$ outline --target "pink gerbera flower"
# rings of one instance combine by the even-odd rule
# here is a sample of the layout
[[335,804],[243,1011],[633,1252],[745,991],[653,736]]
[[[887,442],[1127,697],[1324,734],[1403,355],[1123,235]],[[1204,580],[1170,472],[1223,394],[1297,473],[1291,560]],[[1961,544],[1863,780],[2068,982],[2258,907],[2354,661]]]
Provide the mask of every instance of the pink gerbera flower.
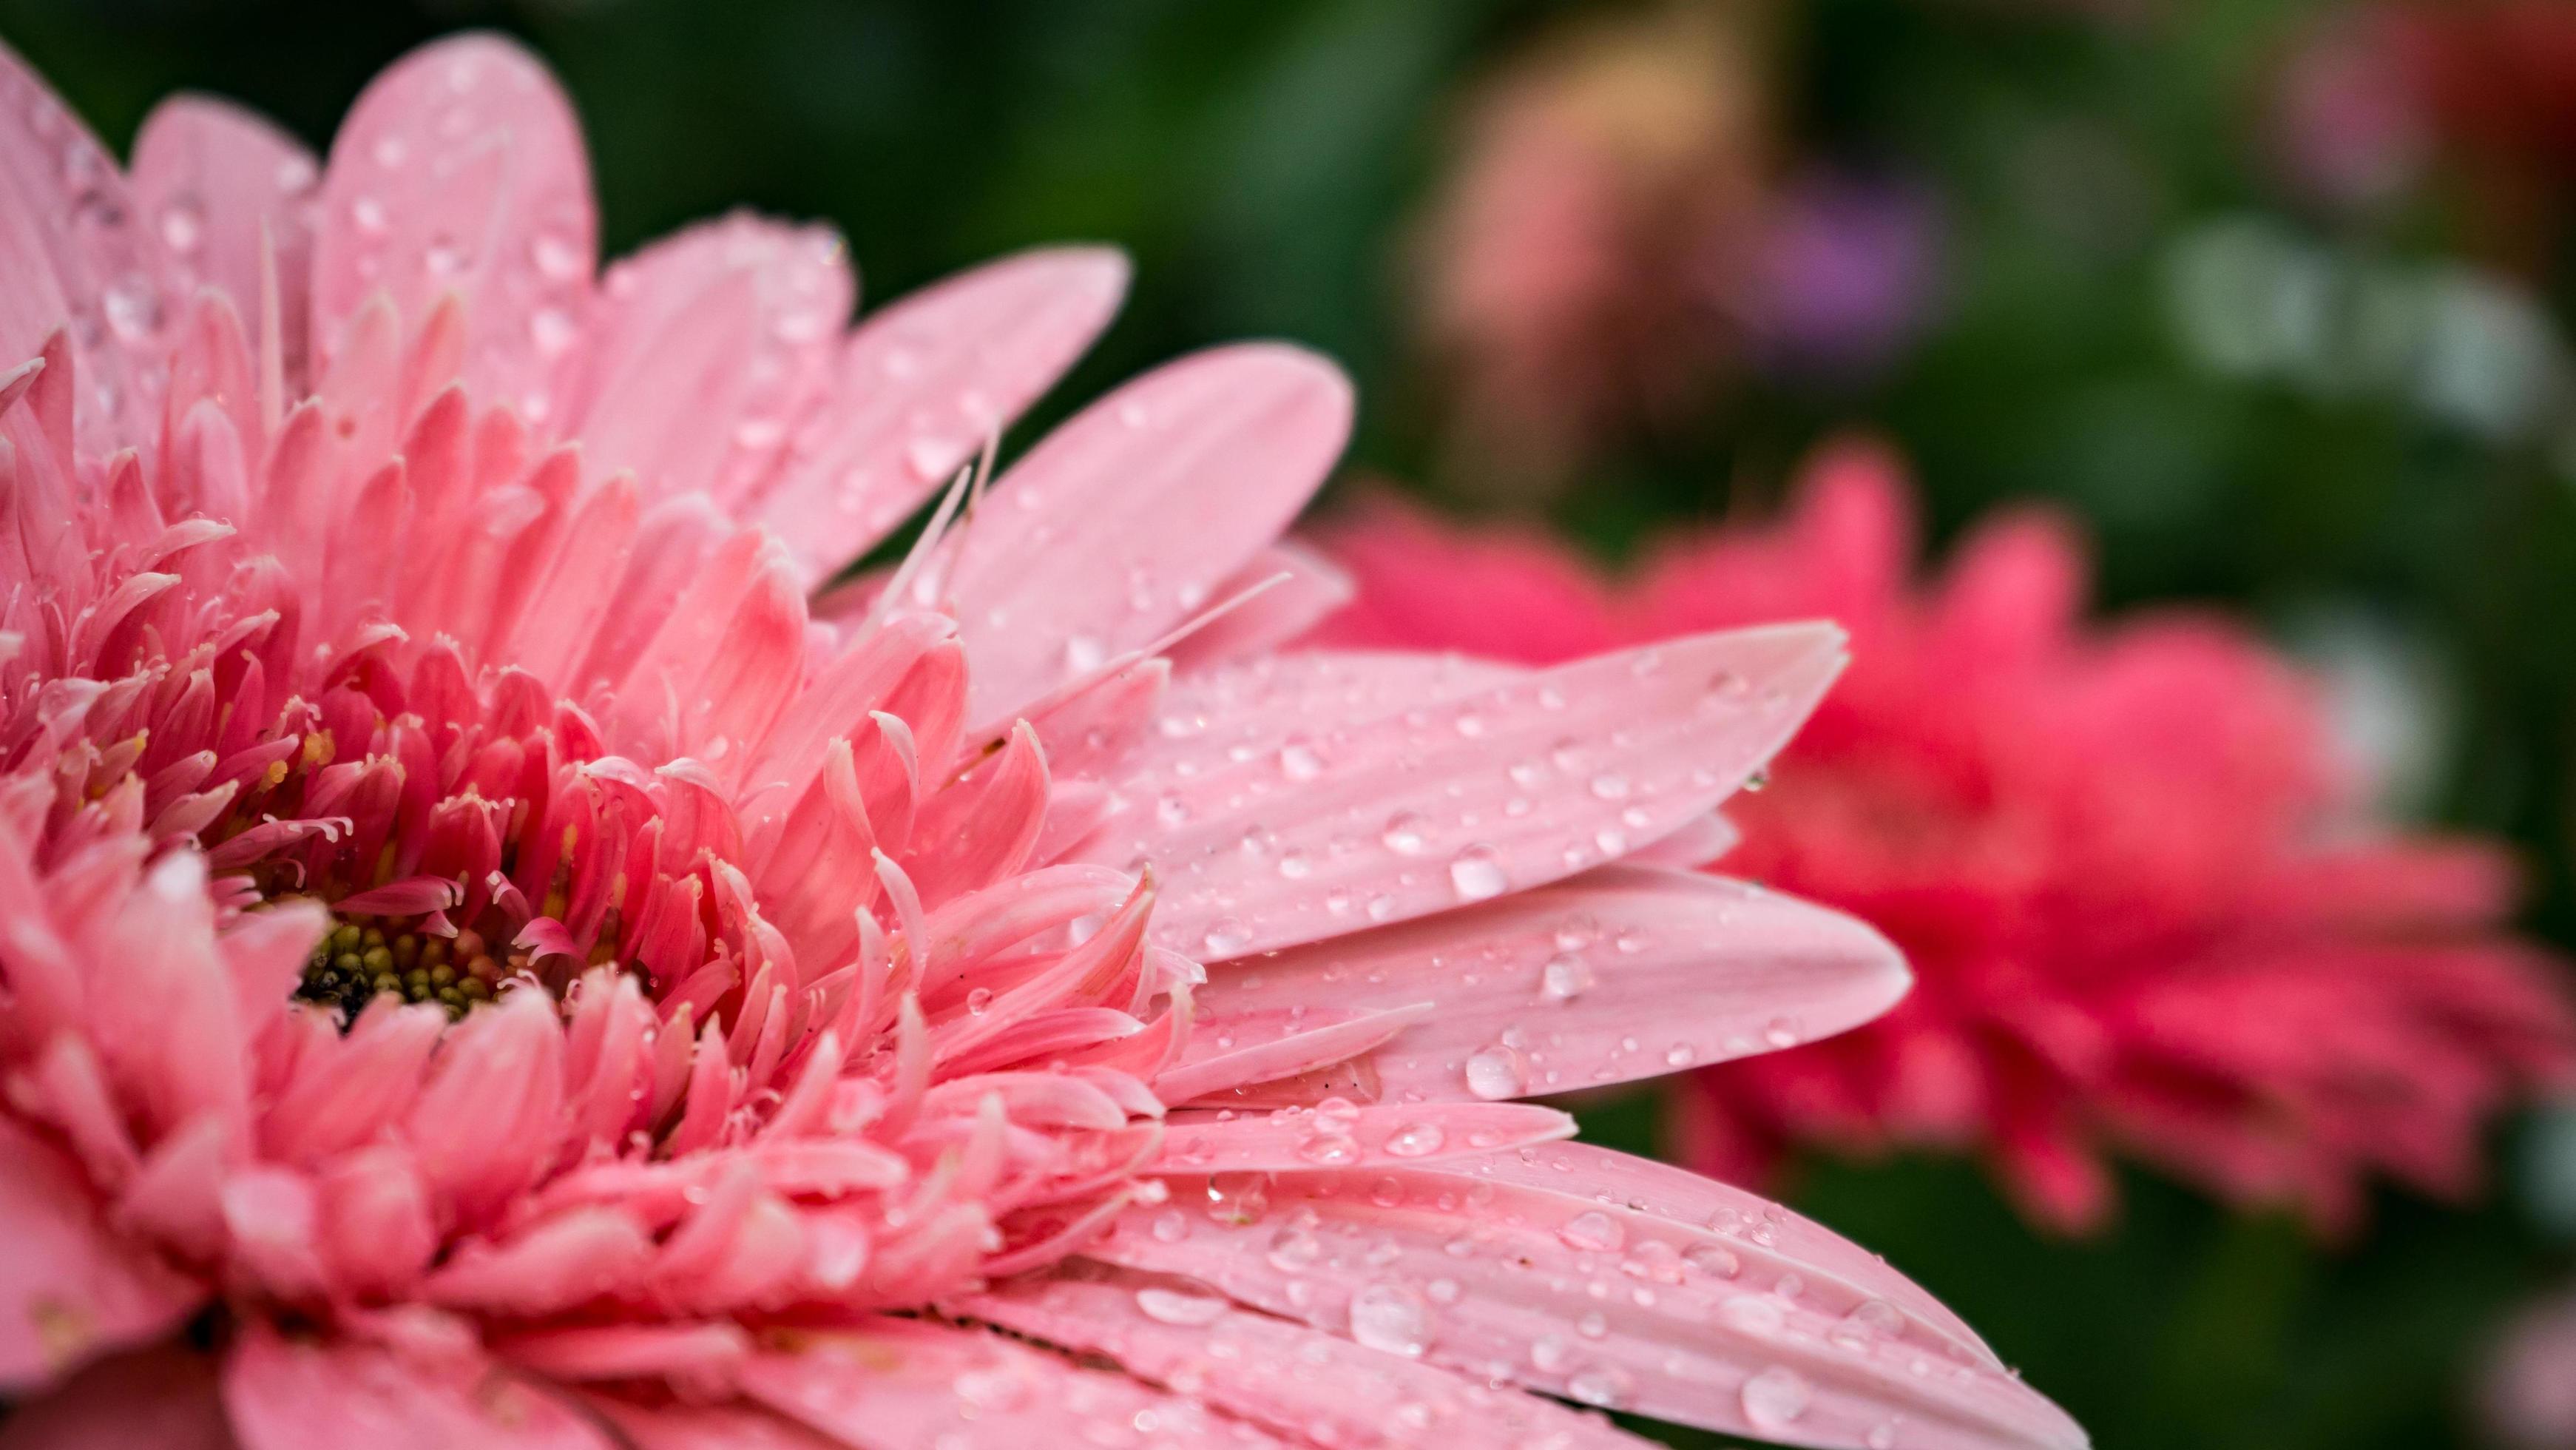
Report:
[[[1915,542],[1901,468],[1876,449],[1847,445],[1819,459],[1785,520],[1668,541],[1631,587],[1607,588],[1583,565],[1534,536],[1462,536],[1384,502],[1329,536],[1360,582],[1360,602],[1327,631],[1342,643],[1444,645],[1504,659],[1554,660],[1661,633],[1784,616],[1832,615],[1853,630],[1856,665],[1776,767],[1776,789],[1728,808],[1743,837],[1728,870],[1853,911],[1897,940],[1920,978],[1902,1006],[1859,1032],[1691,1077],[1679,1141],[1705,1168],[1756,1175],[1786,1143],[1927,1143],[1983,1149],[2034,1214],[2061,1227],[2096,1223],[2112,1203],[2100,1149],[2116,1143],[2238,1200],[2294,1202],[2330,1227],[2350,1222],[2373,1172],[2446,1194],[2474,1185],[2484,1121],[2534,1082],[2564,1082],[2576,1064],[2576,1027],[2556,964],[2501,932],[2514,887],[2502,853],[2481,843],[2391,835],[2363,818],[2306,681],[2223,619],[2165,610],[2098,632],[2080,623],[2085,565],[2061,520],[2026,512],[1975,531],[1937,586],[1910,581]],[[1815,1037],[1819,1025],[1786,1014],[1781,1041]]]
[[1274,653],[1336,598],[1326,573],[1271,544],[1337,455],[1351,398],[1330,365],[1278,345],[1219,349],[1158,370],[1081,413],[989,488],[954,486],[892,576],[812,595],[956,473],[1081,351],[1123,287],[1114,255],[1030,252],[892,305],[845,334],[855,283],[832,236],[736,216],[647,249],[594,282],[592,203],[573,117],[542,68],[502,41],[434,45],[371,87],[320,167],[265,123],[203,100],[156,112],[123,174],[30,74],[0,61],[0,1060],[0,1389],[19,1399],[9,1445],[666,1447],[1635,1443],[1574,1401],[1820,1445],[2068,1446],[2083,1438],[1950,1314],[1859,1249],[1717,1183],[1564,1142],[1568,1119],[1509,1099],[1758,1051],[1775,1016],[1831,1031],[1883,1010],[1907,978],[1879,937],[1830,911],[1654,865],[1787,738],[1841,663],[1839,634],[1804,625],[1688,639],[1540,673],[1403,655]]

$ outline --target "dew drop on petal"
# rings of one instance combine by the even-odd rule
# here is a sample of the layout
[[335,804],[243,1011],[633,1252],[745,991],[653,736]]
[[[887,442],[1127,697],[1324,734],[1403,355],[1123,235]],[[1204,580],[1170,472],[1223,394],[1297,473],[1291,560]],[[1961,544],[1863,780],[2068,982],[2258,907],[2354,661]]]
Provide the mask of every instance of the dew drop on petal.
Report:
[[1282,776],[1289,780],[1300,782],[1312,780],[1321,773],[1322,763],[1310,745],[1298,740],[1292,740],[1281,747],[1279,761]]
[[1240,918],[1222,917],[1208,926],[1203,938],[1204,946],[1211,957],[1220,959],[1237,954],[1249,945],[1252,938],[1250,929]]
[[1454,891],[1461,900],[1470,902],[1488,899],[1506,892],[1509,884],[1498,853],[1489,845],[1477,844],[1464,849],[1450,862],[1449,873]]
[[1516,1097],[1526,1090],[1526,1071],[1519,1053],[1507,1047],[1495,1047],[1482,1050],[1470,1056],[1465,1063],[1465,1078],[1469,1091],[1481,1099],[1492,1101]]
[[1384,1148],[1387,1153],[1401,1157],[1419,1157],[1436,1152],[1444,1145],[1445,1133],[1434,1123],[1416,1122],[1402,1125],[1385,1141]]
[[1227,1312],[1228,1301],[1220,1296],[1156,1287],[1147,1287],[1136,1290],[1135,1299],[1140,1312],[1160,1323],[1185,1326],[1203,1326],[1221,1317]]
[[1353,1296],[1350,1307],[1350,1337],[1367,1348],[1409,1357],[1419,1357],[1431,1344],[1433,1316],[1420,1295],[1401,1285],[1379,1281],[1365,1286]]
[[1614,1367],[1588,1368],[1569,1377],[1566,1388],[1569,1396],[1584,1404],[1604,1409],[1617,1409],[1623,1407],[1628,1398],[1630,1383],[1625,1373]]
[[1747,1379],[1740,1390],[1741,1405],[1747,1420],[1757,1431],[1776,1432],[1785,1429],[1804,1414],[1812,1397],[1811,1387],[1798,1373],[1784,1366],[1773,1366]]
[[1547,1000],[1558,1002],[1571,1001],[1595,985],[1595,976],[1582,956],[1566,951],[1550,958],[1542,966],[1542,993]]
[[1383,843],[1391,850],[1402,855],[1417,855],[1426,849],[1427,841],[1423,831],[1423,819],[1411,812],[1399,812],[1388,820],[1382,835]]
[[1589,1252],[1610,1252],[1619,1249],[1624,1242],[1624,1231],[1619,1222],[1603,1212],[1595,1210],[1579,1214],[1560,1228],[1559,1237],[1570,1247]]

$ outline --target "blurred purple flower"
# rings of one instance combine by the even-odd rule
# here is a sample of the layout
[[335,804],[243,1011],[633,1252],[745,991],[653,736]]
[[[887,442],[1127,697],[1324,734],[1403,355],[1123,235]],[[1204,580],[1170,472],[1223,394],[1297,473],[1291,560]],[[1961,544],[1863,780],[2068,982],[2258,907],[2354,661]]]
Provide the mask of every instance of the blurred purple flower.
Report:
[[1936,196],[1921,183],[1818,172],[1787,187],[1765,225],[1741,304],[1755,360],[1775,374],[1859,381],[1887,370],[1920,334],[1935,308],[1943,220]]

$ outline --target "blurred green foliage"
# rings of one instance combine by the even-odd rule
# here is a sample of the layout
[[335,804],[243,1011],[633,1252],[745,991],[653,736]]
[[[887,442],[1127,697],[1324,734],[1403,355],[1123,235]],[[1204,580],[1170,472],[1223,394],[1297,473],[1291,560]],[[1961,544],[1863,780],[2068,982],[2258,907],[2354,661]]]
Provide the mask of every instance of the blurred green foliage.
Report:
[[[2285,194],[2260,145],[2264,77],[2322,0],[2171,0],[2122,23],[1976,0],[1783,0],[1777,58],[1791,146],[1928,179],[1947,224],[1937,323],[1896,368],[1857,384],[1748,383],[1689,427],[1631,441],[1602,458],[1558,521],[1614,555],[1651,527],[1771,493],[1815,438],[1855,422],[1893,436],[1918,462],[1938,535],[2003,500],[2056,499],[2093,529],[2107,601],[2214,600],[2278,623],[2325,611],[2360,615],[2421,648],[2449,724],[2425,807],[2440,820],[2510,836],[2529,853],[2540,931],[2576,941],[2569,806],[2576,747],[2576,492],[2547,437],[2480,435],[2387,390],[2207,364],[2177,334],[2172,290],[2178,251],[2209,226],[2250,217],[2338,277],[2448,261],[2467,247],[2442,186],[2361,219],[2316,211]],[[159,95],[186,86],[244,98],[319,144],[369,75],[424,37],[482,24],[523,34],[559,68],[588,125],[611,251],[736,205],[841,225],[878,301],[993,253],[1048,239],[1105,238],[1133,252],[1139,275],[1128,314],[1052,410],[1177,350],[1243,334],[1284,334],[1340,356],[1367,400],[1355,463],[1400,478],[1426,474],[1433,432],[1406,340],[1402,258],[1467,85],[1573,6],[1525,0],[943,0],[572,0],[351,5],[320,0],[0,0],[0,30],[118,145]],[[2092,1243],[2037,1238],[1961,1164],[1808,1165],[1794,1201],[1922,1278],[2113,1447],[2415,1447],[2469,1442],[2461,1388],[2494,1318],[2566,1265],[2508,1194],[2467,1213],[2388,1196],[2362,1242],[2320,1246],[2289,1223],[2232,1216],[2163,1182],[2132,1174],[2118,1230]],[[1594,1136],[1650,1147],[1644,1106],[1596,1113]],[[2529,278],[2548,320],[2571,298]]]

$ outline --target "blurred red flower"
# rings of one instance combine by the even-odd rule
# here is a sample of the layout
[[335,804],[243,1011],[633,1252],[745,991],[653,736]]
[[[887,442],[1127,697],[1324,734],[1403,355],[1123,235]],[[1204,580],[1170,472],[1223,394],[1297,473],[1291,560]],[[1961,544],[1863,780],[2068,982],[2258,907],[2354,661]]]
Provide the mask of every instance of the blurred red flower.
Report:
[[2083,621],[2088,565],[2067,521],[2035,508],[1992,519],[1970,535],[1939,579],[1917,584],[1911,496],[1899,462],[1875,447],[1846,443],[1812,464],[1785,518],[1667,540],[1633,581],[1614,585],[1538,534],[1465,534],[1382,498],[1325,532],[1324,543],[1358,578],[1357,603],[1326,627],[1336,645],[1437,644],[1508,659],[1557,660],[1620,641],[1758,619],[1829,615],[1852,630],[1856,663],[1774,769],[1774,789],[1729,808],[1744,837],[1724,869],[1860,914],[1903,946],[1919,979],[1911,998],[1867,1028],[1693,1075],[1676,1112],[1677,1149],[1703,1169],[1757,1175],[1787,1146],[1943,1145],[1982,1152],[2031,1215],[2061,1229],[2097,1225],[2114,1205],[2105,1151],[2126,1150],[2237,1202],[2290,1204],[2330,1230],[2352,1225],[2375,1173],[2448,1197],[2477,1186],[2483,1122],[2529,1088],[2576,1072],[2576,1021],[2556,962],[2505,932],[2514,876],[2501,850],[2479,841],[2400,834],[2368,820],[2354,774],[2339,767],[2312,682],[2223,616],[2163,608],[2097,627]]

